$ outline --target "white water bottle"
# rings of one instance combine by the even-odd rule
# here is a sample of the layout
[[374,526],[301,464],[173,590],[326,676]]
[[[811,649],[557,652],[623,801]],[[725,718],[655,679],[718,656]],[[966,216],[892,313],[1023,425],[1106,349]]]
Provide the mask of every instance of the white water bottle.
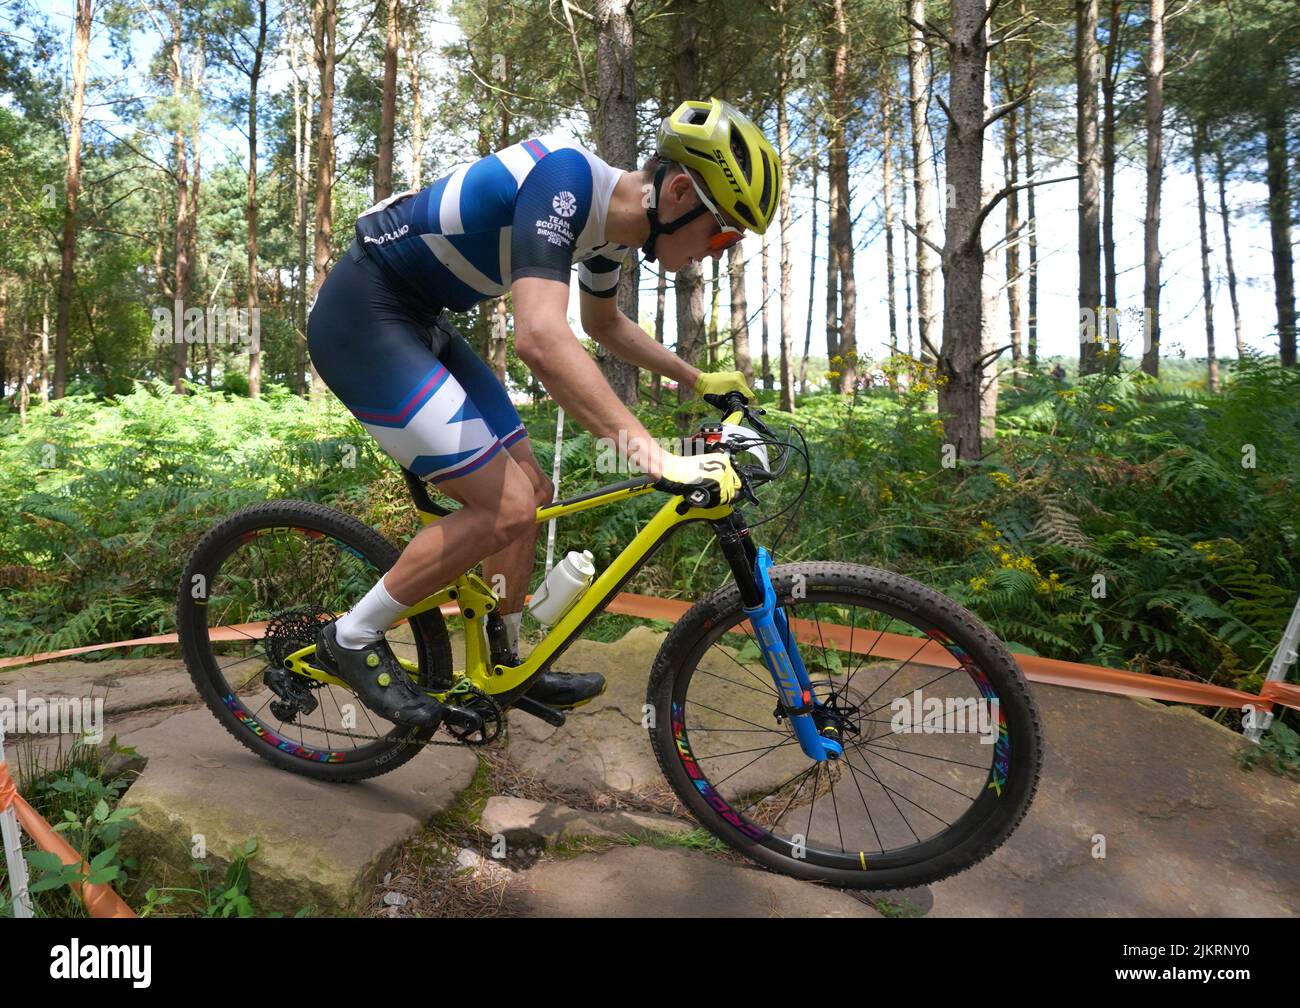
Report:
[[530,600],[529,609],[534,618],[543,625],[550,626],[559,621],[587,590],[595,576],[592,553],[588,550],[580,552],[570,551],[564,559],[554,567]]

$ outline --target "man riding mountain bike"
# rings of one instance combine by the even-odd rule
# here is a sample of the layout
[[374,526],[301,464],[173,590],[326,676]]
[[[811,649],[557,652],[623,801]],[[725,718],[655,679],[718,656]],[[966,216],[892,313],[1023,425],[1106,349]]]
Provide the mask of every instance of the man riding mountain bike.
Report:
[[[308,349],[318,374],[390,456],[463,506],[415,535],[394,565],[350,611],[321,627],[315,648],[320,665],[346,682],[369,708],[396,724],[436,728],[449,708],[416,687],[394,656],[383,634],[402,612],[483,561],[486,580],[505,575],[501,609],[512,650],[517,650],[522,608],[536,558],[536,509],[552,502],[554,488],[534,457],[527,431],[499,381],[445,317],[492,297],[513,292],[516,352],[558,404],[592,435],[626,446],[626,459],[656,478],[655,488],[676,494],[704,484],[724,503],[733,500],[741,485],[726,453],[680,456],[663,450],[615,394],[573,333],[567,319],[569,272],[578,263],[582,327],[615,356],[706,394],[735,390],[754,398],[739,372],[702,373],[659,344],[617,308],[619,270],[634,246],[670,272],[721,254],[750,231],[765,233],[775,214],[782,179],[777,153],[752,121],[723,101],[684,101],[660,126],[656,154],[637,172],[614,168],[562,133],[534,137],[451,171],[423,189],[394,195],[359,216],[354,244],[327,276],[308,315]],[[572,708],[604,692],[604,676],[548,671],[529,689],[529,697],[558,709]]]

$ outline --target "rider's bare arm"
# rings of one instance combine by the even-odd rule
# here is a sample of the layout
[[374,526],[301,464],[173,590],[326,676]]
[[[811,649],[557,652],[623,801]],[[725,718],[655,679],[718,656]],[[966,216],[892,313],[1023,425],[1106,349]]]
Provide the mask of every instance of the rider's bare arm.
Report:
[[644,427],[618,398],[596,364],[582,347],[567,320],[568,286],[560,281],[536,277],[519,277],[513,282],[516,352],[555,400],[580,425],[598,438],[609,438],[617,446],[627,445],[627,456],[640,470],[656,477],[661,476],[660,449]]
[[686,362],[652,338],[639,326],[623,314],[612,297],[594,297],[584,292],[579,297],[582,327],[589,337],[599,343],[620,359],[679,383],[692,389],[701,371]]

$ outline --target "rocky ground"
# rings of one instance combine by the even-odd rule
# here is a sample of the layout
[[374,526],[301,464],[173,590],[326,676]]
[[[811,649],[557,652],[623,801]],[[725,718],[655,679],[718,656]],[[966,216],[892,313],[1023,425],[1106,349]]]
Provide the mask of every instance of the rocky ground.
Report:
[[276,769],[238,744],[198,702],[182,664],[165,660],[59,662],[0,672],[0,696],[106,696],[107,731],[139,755],[118,762],[134,779],[123,803],[140,809],[127,849],[140,858],[145,885],[185,885],[195,854],[222,866],[249,836],[258,839],[250,893],[260,912],[386,916],[1221,916],[1296,915],[1300,901],[1300,785],[1264,772],[1242,770],[1238,755],[1247,742],[1189,709],[1056,687],[1032,687],[1044,720],[1046,755],[1039,791],[1026,819],[1002,848],[970,870],[922,889],[885,893],[849,892],[757,870],[696,826],[666,787],[641,725],[647,673],[664,634],[639,627],[615,643],[578,642],[560,667],[604,672],[608,693],[571,714],[561,730],[512,711],[506,741],[485,749],[431,748],[392,773],[354,784],[328,784]]

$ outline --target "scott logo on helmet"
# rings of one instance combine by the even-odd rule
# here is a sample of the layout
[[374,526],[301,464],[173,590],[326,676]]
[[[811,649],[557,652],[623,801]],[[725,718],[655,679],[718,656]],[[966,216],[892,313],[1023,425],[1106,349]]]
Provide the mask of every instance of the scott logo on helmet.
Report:
[[720,149],[713,147],[713,155],[715,160],[723,172],[735,193],[739,196],[743,196],[742,190],[735,178]]

